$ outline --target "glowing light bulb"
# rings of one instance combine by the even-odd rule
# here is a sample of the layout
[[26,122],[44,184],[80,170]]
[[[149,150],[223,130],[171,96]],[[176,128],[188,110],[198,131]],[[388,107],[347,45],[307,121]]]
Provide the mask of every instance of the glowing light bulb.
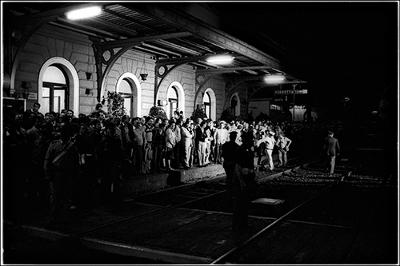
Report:
[[229,55],[217,55],[215,56],[210,56],[210,57],[206,59],[206,62],[213,64],[229,64],[233,62],[234,58],[233,56]]
[[270,83],[279,83],[284,81],[285,79],[286,78],[282,75],[267,75],[264,79],[265,82]]
[[97,16],[101,13],[101,8],[98,6],[91,6],[93,7],[88,7],[70,11],[66,13],[66,17],[71,20],[77,20],[84,19],[92,17]]

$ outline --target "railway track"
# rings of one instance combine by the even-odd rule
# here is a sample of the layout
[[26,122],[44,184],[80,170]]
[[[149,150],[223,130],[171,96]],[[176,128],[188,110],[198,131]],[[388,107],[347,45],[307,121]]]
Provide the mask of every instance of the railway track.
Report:
[[[347,168],[340,169],[341,174],[330,178],[321,172],[320,169],[314,169],[311,162],[306,162],[265,175],[261,174],[258,180],[260,188],[258,197],[265,197],[265,187],[274,187],[268,191],[275,191],[277,186],[285,185],[287,191],[291,184],[297,188],[290,191],[297,191],[299,187],[304,187],[306,191],[300,192],[297,196],[287,200],[283,206],[259,205],[249,215],[255,217],[273,219],[273,222],[264,227],[248,237],[235,246],[218,257],[212,257],[204,260],[208,263],[214,264],[225,263],[235,263],[241,261],[236,258],[248,247],[283,223],[289,221],[294,213],[298,213],[312,202],[314,202],[329,190],[340,183],[351,181],[350,175],[355,168]],[[231,210],[226,207],[226,202],[221,201],[225,193],[225,183],[224,178],[216,178],[218,179],[204,181],[194,184],[186,184],[131,198],[124,200],[127,204],[132,203],[155,207],[148,211],[118,219],[80,232],[67,235],[60,235],[56,241],[66,243],[82,244],[82,239],[95,233],[122,224],[147,217],[151,217],[155,214],[171,210],[184,209],[194,210],[201,209],[211,213],[224,213],[229,214]],[[370,183],[371,180],[366,180]]]
[[[340,182],[344,180],[345,177],[350,176],[351,171],[346,172],[348,173],[343,174],[338,178],[323,183],[327,185],[322,189],[322,190],[303,201],[279,217],[273,222],[260,230],[245,241],[239,245],[233,248],[218,258],[214,260],[211,264],[215,264],[228,263],[230,264],[235,263],[231,259],[234,255],[238,254],[243,248],[249,245],[258,238],[264,234],[268,232],[274,227],[288,220],[289,217],[292,213],[297,211],[307,204],[313,200],[317,199],[320,195],[324,193],[330,188]],[[292,169],[287,170],[280,174],[280,177],[290,173],[294,170],[298,170],[302,167],[295,167]]]

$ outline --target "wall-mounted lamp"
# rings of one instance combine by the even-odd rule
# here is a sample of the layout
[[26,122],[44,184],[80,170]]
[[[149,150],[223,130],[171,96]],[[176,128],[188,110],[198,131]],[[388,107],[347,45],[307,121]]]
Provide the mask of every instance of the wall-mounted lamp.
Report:
[[85,72],[86,76],[86,79],[89,80],[91,79],[92,73],[90,72]]
[[92,95],[93,95],[93,90],[88,88],[88,89],[85,90],[85,95],[89,95],[87,96]]
[[140,76],[143,82],[144,81],[147,79],[148,74],[146,73],[141,73]]
[[148,75],[148,74],[145,61],[145,53],[144,56],[142,68],[140,68],[140,74],[139,74],[143,82],[144,81],[147,79]]

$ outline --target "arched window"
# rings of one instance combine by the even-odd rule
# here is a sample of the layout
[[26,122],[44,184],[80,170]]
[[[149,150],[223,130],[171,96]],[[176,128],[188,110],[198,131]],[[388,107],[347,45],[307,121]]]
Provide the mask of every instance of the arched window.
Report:
[[134,97],[132,88],[135,86],[133,82],[126,78],[123,78],[119,84],[118,89],[117,91],[122,94],[122,95],[124,98],[124,105],[127,115],[130,115],[128,116],[133,117],[134,103]]
[[207,118],[211,118],[211,98],[209,93],[207,92],[205,92],[203,98],[203,103],[205,112],[207,116]]
[[170,87],[167,94],[168,103],[167,108],[167,114],[169,115],[169,119],[173,117],[174,110],[175,112],[178,108],[179,110],[179,104],[178,93],[175,87],[173,86],[174,87]]
[[59,112],[63,109],[70,109],[69,104],[69,94],[68,81],[66,75],[61,67],[56,64],[52,64],[46,68],[43,76],[42,95],[42,109],[46,112],[52,111]]

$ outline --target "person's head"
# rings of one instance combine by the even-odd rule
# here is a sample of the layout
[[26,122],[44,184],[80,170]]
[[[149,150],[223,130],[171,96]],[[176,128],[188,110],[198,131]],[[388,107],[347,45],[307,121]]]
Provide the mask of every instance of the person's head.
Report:
[[90,127],[91,127],[99,131],[101,130],[102,126],[100,120],[96,119],[93,119],[90,123]]
[[146,117],[146,125],[148,126],[152,126],[154,123],[154,118],[150,116],[148,117]]
[[101,103],[97,103],[95,107],[96,110],[102,110],[103,105]]
[[70,118],[72,118],[74,115],[74,111],[70,109],[68,109],[66,113],[66,116]]
[[108,121],[105,126],[105,134],[107,137],[111,137],[115,135],[116,124],[114,122],[110,121]]
[[122,122],[124,123],[128,123],[130,119],[129,115],[123,115],[122,118]]
[[61,118],[65,116],[66,116],[67,110],[66,109],[62,109],[60,112],[60,116]]
[[101,111],[98,113],[98,119],[101,120],[105,120],[106,119],[106,115],[105,112]]
[[174,129],[176,125],[176,123],[174,119],[171,119],[169,122],[169,128]]
[[328,131],[328,136],[329,136],[333,137],[334,133],[333,131]]
[[81,123],[80,122],[79,127],[80,125],[79,134],[84,135],[86,135],[88,131],[88,125],[85,123]]
[[48,112],[46,114],[45,112],[44,118],[45,123],[46,122],[50,121],[50,113]]
[[230,141],[235,142],[237,138],[238,132],[236,131],[232,131],[231,133],[230,131],[229,137]]
[[40,103],[36,102],[33,104],[33,108],[32,108],[34,112],[38,112],[41,106]]
[[142,125],[142,121],[140,117],[136,117],[132,119],[132,123],[134,127],[141,127]]
[[53,122],[57,119],[57,115],[54,111],[50,111],[49,114],[49,121]]
[[200,124],[201,128],[203,128],[204,129],[207,125],[207,121],[203,120]]
[[174,111],[173,115],[175,119],[179,119],[180,116],[178,111]]

